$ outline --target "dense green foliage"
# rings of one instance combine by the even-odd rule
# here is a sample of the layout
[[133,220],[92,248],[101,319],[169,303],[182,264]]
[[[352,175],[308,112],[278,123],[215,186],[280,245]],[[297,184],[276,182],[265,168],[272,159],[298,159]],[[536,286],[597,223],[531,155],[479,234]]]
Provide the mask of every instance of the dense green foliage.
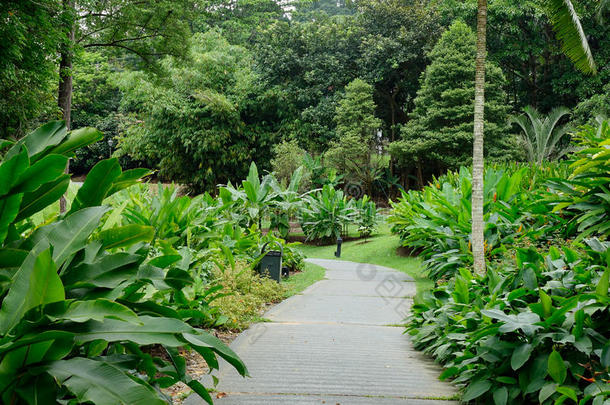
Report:
[[[55,121],[41,127],[13,145],[0,161],[0,273],[2,306],[0,310],[1,370],[0,394],[4,403],[36,403],[54,401],[109,403],[166,403],[159,389],[183,381],[210,404],[211,398],[206,388],[185,373],[185,361],[178,352],[179,347],[189,347],[199,352],[211,368],[218,368],[217,355],[228,361],[244,376],[247,368],[232,351],[212,335],[185,322],[200,315],[185,314],[154,298],[155,294],[178,295],[195,281],[186,270],[182,255],[170,249],[156,250],[150,243],[155,229],[146,225],[104,226],[113,215],[102,203],[109,196],[139,181],[149,171],[142,169],[122,171],[116,159],[101,160],[92,170],[73,200],[69,211],[37,228],[30,217],[59,199],[68,187],[70,179],[64,172],[68,157],[78,148],[101,139],[99,131],[89,128],[67,132],[63,122]],[[155,343],[162,347],[169,361],[149,354],[143,348]]]
[[[433,176],[467,162],[470,150],[468,123],[472,105],[470,85],[473,45],[455,60],[453,53],[430,52],[435,46],[455,50],[470,33],[437,43],[458,19],[473,27],[477,1],[422,1],[292,2],[283,6],[268,0],[252,0],[236,3],[197,0],[124,2],[112,0],[103,2],[74,1],[74,10],[57,0],[46,0],[34,6],[27,2],[8,2],[2,10],[8,22],[0,32],[4,67],[0,82],[3,106],[2,137],[21,136],[38,122],[59,115],[56,101],[59,60],[71,56],[73,68],[62,67],[62,77],[72,76],[74,85],[72,120],[75,126],[92,125],[102,130],[107,139],[79,152],[72,171],[85,174],[95,163],[119,147],[122,166],[145,165],[159,169],[161,179],[183,182],[198,190],[213,190],[217,184],[244,178],[251,160],[263,170],[270,170],[274,147],[284,140],[292,140],[315,158],[344,138],[335,118],[349,83],[359,79],[371,84],[378,146],[385,156],[369,161],[376,179],[366,193],[385,198],[418,182],[420,187]],[[608,115],[608,28],[596,0],[581,0],[574,2],[600,72],[591,78],[576,71],[564,55],[551,27],[552,10],[543,1],[489,0],[489,61],[487,155],[507,160],[525,157],[506,125],[507,114],[520,112],[529,104],[544,114],[561,105],[574,110],[575,125],[590,123],[599,115]],[[351,172],[343,169],[335,173],[337,181],[350,181]],[[389,159],[385,145],[406,138],[394,147],[394,159]],[[74,28],[74,41],[69,39],[68,30]]]
[[[268,137],[258,137],[262,129],[245,123],[259,110],[251,110],[256,78],[251,69],[251,60],[246,50],[239,46],[231,45],[217,33],[210,32],[205,34],[197,34],[191,38],[191,52],[189,64],[184,64],[172,58],[164,60],[163,65],[170,75],[167,80],[156,82],[139,72],[125,73],[119,83],[121,90],[130,95],[122,100],[124,111],[135,113],[135,117],[140,118],[127,127],[125,135],[121,138],[121,150],[141,160],[157,163],[162,177],[176,180],[200,190],[212,190],[216,185],[245,175],[250,161],[256,158],[270,157],[270,146]],[[258,150],[265,151],[264,155],[254,155]]]
[[18,0],[5,1],[0,9],[0,44],[0,115],[0,137],[23,136],[32,120],[36,121],[41,114],[52,112],[56,106],[54,88],[57,78],[55,69],[56,59],[55,53],[63,37],[58,21],[62,19],[61,4],[54,0],[44,0],[36,3]]
[[610,266],[608,237],[608,158],[609,126],[606,120],[597,126],[584,127],[575,137],[580,149],[570,157],[571,163],[538,168],[511,166],[500,170],[488,169],[485,178],[486,246],[489,269],[485,276],[473,276],[468,269],[473,260],[468,241],[467,221],[470,187],[469,174],[466,170],[440,178],[421,192],[409,192],[395,205],[391,219],[405,246],[422,250],[431,276],[439,286],[416,303],[407,327],[417,347],[433,356],[446,367],[443,378],[451,378],[465,387],[463,399],[483,403],[505,404],[509,402],[549,404],[571,400],[580,404],[602,404],[608,400],[607,383],[609,374],[610,332],[607,327]]

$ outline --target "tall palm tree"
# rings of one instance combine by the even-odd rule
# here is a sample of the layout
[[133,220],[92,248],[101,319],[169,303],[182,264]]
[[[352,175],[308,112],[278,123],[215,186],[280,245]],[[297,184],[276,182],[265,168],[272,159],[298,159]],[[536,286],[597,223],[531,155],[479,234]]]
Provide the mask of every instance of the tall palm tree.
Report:
[[[483,199],[483,186],[484,164],[483,152],[484,138],[484,96],[485,74],[486,48],[487,0],[478,0],[477,25],[477,47],[476,60],[473,153],[472,212],[472,230],[471,239],[474,263],[474,270],[479,274],[485,274]],[[576,12],[570,0],[544,0],[549,12],[550,19],[557,37],[561,43],[564,54],[574,63],[575,67],[585,73],[594,74],[597,70],[585,35]]]
[[472,199],[471,206],[472,228],[471,243],[474,261],[474,272],[481,274],[485,273],[484,230],[483,210],[484,194],[483,180],[484,174],[484,155],[483,151],[484,141],[484,101],[486,50],[487,1],[488,0],[478,0],[477,25],[476,58],[475,89],[474,116],[473,153]]
[[541,164],[545,160],[549,160],[553,157],[559,158],[568,152],[568,147],[561,150],[557,150],[558,143],[567,132],[568,129],[566,125],[558,126],[559,121],[565,116],[570,114],[569,109],[562,107],[558,107],[552,110],[546,117],[541,114],[532,106],[528,106],[524,108],[525,114],[510,118],[508,123],[516,124],[522,129],[528,161],[533,164]]

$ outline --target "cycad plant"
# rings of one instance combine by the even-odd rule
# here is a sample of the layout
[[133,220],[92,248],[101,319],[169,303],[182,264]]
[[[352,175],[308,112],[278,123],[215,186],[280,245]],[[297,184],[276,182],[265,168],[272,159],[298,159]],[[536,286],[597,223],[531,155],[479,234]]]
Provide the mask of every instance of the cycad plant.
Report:
[[510,124],[517,124],[523,131],[523,138],[527,154],[527,158],[530,163],[540,165],[544,161],[554,158],[560,158],[569,151],[569,147],[560,147],[559,142],[566,134],[568,130],[567,125],[558,125],[561,119],[570,113],[568,109],[564,107],[559,107],[555,108],[545,117],[532,106],[528,106],[524,108],[525,114],[509,118]]

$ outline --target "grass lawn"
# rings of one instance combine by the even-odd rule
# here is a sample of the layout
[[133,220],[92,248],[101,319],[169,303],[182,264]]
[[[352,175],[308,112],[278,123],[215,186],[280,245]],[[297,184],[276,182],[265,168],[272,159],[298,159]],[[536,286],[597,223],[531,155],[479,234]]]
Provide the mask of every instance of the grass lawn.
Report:
[[285,297],[287,298],[301,292],[314,283],[323,279],[325,275],[325,269],[317,265],[310,263],[305,263],[305,267],[303,271],[299,273],[297,273],[282,281],[282,283],[286,288]]
[[[391,234],[389,225],[383,221],[380,225],[377,234],[367,239],[367,241],[360,240],[345,242],[342,245],[342,252],[340,260],[344,260],[362,263],[368,263],[380,265],[396,269],[411,276],[416,280],[418,293],[430,289],[433,285],[432,281],[428,280],[421,272],[421,263],[420,259],[412,257],[402,257],[395,252],[400,245],[398,236]],[[304,244],[297,247],[309,258],[336,259],[334,253],[337,245],[321,246],[306,245]]]

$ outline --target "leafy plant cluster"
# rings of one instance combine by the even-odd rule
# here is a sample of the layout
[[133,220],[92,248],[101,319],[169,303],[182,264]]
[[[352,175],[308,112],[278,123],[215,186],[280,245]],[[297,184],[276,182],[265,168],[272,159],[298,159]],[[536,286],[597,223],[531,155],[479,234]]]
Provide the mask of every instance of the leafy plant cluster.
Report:
[[[452,277],[460,267],[472,264],[472,254],[469,240],[471,229],[471,170],[462,167],[459,172],[450,172],[436,179],[421,191],[412,190],[402,193],[402,198],[391,204],[393,209],[388,221],[392,226],[392,231],[400,235],[403,245],[421,254],[429,271],[429,276],[435,280]],[[496,258],[505,251],[507,246],[527,240],[540,240],[542,234],[551,235],[557,223],[566,223],[558,214],[547,215],[549,209],[544,199],[546,195],[545,180],[559,175],[566,170],[561,165],[549,165],[543,168],[516,165],[488,167],[484,177],[485,251],[487,259]]]
[[[414,192],[406,197],[416,203],[409,212],[404,201],[395,206],[394,225],[408,245],[422,249],[438,286],[415,303],[407,327],[416,347],[433,356],[446,367],[443,378],[452,378],[464,388],[463,400],[484,404],[492,403],[500,405],[512,402],[527,404],[607,404],[610,400],[610,333],[607,322],[609,315],[610,244],[607,239],[609,226],[607,204],[610,194],[608,186],[608,145],[610,133],[607,120],[596,127],[586,126],[575,136],[579,148],[563,168],[508,168],[502,178],[515,180],[511,193],[503,193],[502,182],[488,182],[486,193],[486,230],[488,269],[484,276],[473,275],[468,269],[471,259],[467,245],[452,253],[452,236],[458,228],[461,200],[451,200],[456,194],[450,180],[458,174],[449,174],[442,185],[438,182],[422,191],[418,198]],[[424,232],[423,242],[416,245],[415,233]],[[438,248],[428,238],[438,237]],[[518,177],[525,175],[529,181],[517,181]],[[488,169],[487,180],[494,169]]]
[[[149,171],[141,169],[123,171],[116,159],[101,160],[91,171],[66,212],[36,227],[31,217],[59,199],[69,187],[70,177],[64,173],[67,161],[77,148],[93,143],[102,137],[98,131],[90,128],[68,131],[62,122],[50,122],[13,144],[5,141],[1,146],[7,151],[0,162],[0,382],[1,402],[10,404],[61,403],[133,404],[142,403],[160,404],[168,401],[160,389],[184,382],[210,404],[212,400],[206,387],[188,376],[179,348],[190,348],[200,353],[212,370],[218,368],[218,356],[232,364],[240,374],[247,375],[247,369],[237,355],[211,334],[190,324],[193,318],[207,318],[206,314],[194,309],[189,311],[177,310],[171,303],[155,298],[160,294],[179,298],[195,281],[188,270],[189,257],[168,245],[154,243],[155,230],[151,225],[134,224],[112,224],[117,211],[103,204],[105,199],[138,182]],[[153,354],[146,348],[157,344],[166,355],[162,358]]]
[[327,241],[336,239],[350,223],[357,225],[361,236],[368,236],[373,232],[378,218],[375,204],[366,194],[360,199],[348,197],[344,191],[336,188],[329,181],[320,188],[300,194],[299,189],[305,171],[302,165],[294,171],[287,186],[282,186],[272,173],[259,177],[256,165],[252,163],[248,177],[243,181],[241,187],[236,187],[230,184],[220,189],[220,197],[225,204],[233,204],[231,220],[246,227],[256,226],[261,227],[264,220],[269,220],[270,228],[276,230],[281,237],[285,237],[290,233],[292,221],[298,221],[307,240]]
[[407,328],[416,347],[433,356],[447,368],[440,378],[454,378],[454,382],[465,386],[463,401],[501,405],[509,403],[536,404],[571,403],[596,405],[607,403],[610,393],[608,387],[610,376],[610,331],[607,320],[610,315],[610,301],[608,297],[608,278],[610,274],[606,260],[607,244],[594,239],[584,252],[568,248],[558,249],[553,246],[545,256],[534,249],[518,248],[515,268],[505,265],[491,268],[485,277],[476,277],[463,267],[452,284],[443,286],[424,296],[421,302],[415,305]]
[[351,224],[355,224],[361,236],[365,237],[370,235],[376,227],[378,217],[375,203],[365,194],[362,199],[351,199],[346,196],[343,190],[338,190],[330,185],[326,185],[321,189],[306,196],[300,218],[301,227],[308,240],[318,240],[324,242],[334,242],[337,238],[346,233],[345,229]]

